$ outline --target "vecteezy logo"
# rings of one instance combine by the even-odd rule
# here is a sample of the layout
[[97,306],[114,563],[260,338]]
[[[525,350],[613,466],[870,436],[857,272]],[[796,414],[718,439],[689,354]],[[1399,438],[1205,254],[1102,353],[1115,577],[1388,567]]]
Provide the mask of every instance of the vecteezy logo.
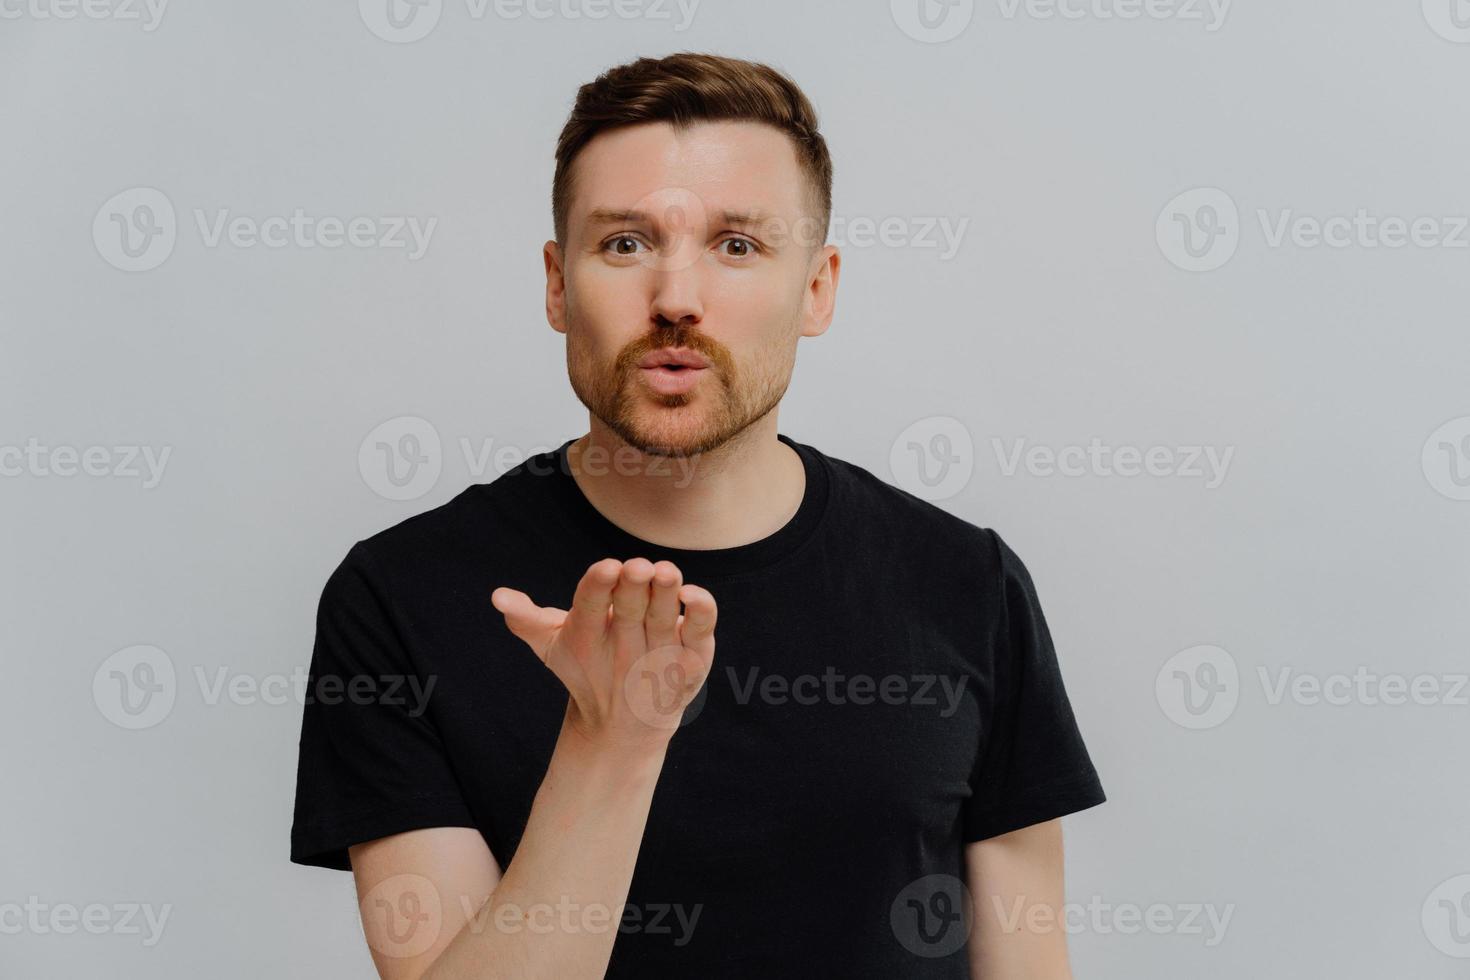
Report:
[[94,703],[105,718],[120,727],[133,730],[144,729],[157,725],[169,715],[176,699],[177,687],[174,665],[166,653],[157,647],[148,645],[137,645],[117,651],[104,660],[95,673],[92,684]]
[[1241,231],[1237,206],[1226,192],[1217,188],[1197,188],[1180,194],[1171,200],[1159,214],[1156,223],[1156,236],[1159,247],[1166,258],[1181,269],[1196,272],[1212,271],[1226,264],[1235,253],[1240,240]]
[[1165,715],[1183,728],[1204,729],[1216,727],[1228,719],[1238,704],[1240,689],[1238,669],[1234,658],[1222,648],[1210,645],[1200,645],[1180,651],[1167,660],[1156,677],[1156,698]]
[[420,875],[402,874],[388,878],[375,886],[360,900],[359,909],[367,941],[371,948],[381,954],[397,958],[418,956],[429,949],[438,938],[443,922],[442,899],[433,882]]
[[894,23],[908,36],[924,43],[939,43],[953,39],[965,30],[973,17],[975,0],[890,0],[890,8]]
[[701,679],[698,691],[680,713],[680,705],[696,679],[683,667],[684,649],[679,643],[651,649],[632,663],[624,682],[624,697],[633,714],[649,726],[666,731],[687,725],[697,718],[707,701],[709,686],[708,677]]
[[1422,0],[1422,10],[1427,23],[1436,33],[1447,40],[1457,43],[1470,43],[1470,0]]
[[93,225],[93,240],[98,252],[108,263],[121,270],[129,272],[147,271],[161,265],[171,254],[177,239],[177,224],[173,205],[164,193],[154,188],[136,187],[121,192],[104,203],[95,214]]
[[890,471],[896,485],[922,499],[934,501],[952,497],[967,485],[973,472],[975,454],[970,432],[960,420],[945,416],[932,416],[918,420],[903,430],[892,443],[889,460]]
[[359,0],[359,12],[364,23],[375,36],[392,43],[410,43],[421,39],[429,34],[437,24],[442,12],[442,0]]
[[1421,913],[1421,922],[1425,935],[1436,949],[1448,956],[1456,958],[1470,958],[1470,874],[1463,874],[1448,879],[1435,888],[1425,900]]
[[1470,415],[1448,421],[1433,432],[1423,446],[1421,460],[1423,471],[1431,487],[1444,496],[1456,500],[1470,500]]
[[411,416],[400,416],[382,423],[370,432],[360,445],[358,459],[360,475],[371,490],[387,499],[401,501],[420,498],[436,485],[442,468],[441,438],[434,426],[425,419]]
[[678,271],[692,266],[706,254],[707,233],[712,220],[704,201],[697,193],[686,187],[661,187],[644,195],[630,209],[633,213],[645,216],[657,234],[667,241],[664,247],[643,252],[620,254],[633,256],[637,263],[656,271]]
[[964,946],[971,930],[974,912],[968,889],[958,877],[941,873],[926,876],[911,883],[900,892],[890,907],[890,925],[898,941],[912,953],[921,957],[932,958],[950,955]]

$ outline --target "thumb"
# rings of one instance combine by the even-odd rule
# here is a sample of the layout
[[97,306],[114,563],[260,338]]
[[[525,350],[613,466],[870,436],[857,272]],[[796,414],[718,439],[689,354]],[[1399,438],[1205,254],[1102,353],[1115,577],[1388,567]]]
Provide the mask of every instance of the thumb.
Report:
[[526,593],[506,587],[499,587],[491,593],[491,604],[503,614],[508,629],[528,644],[540,659],[545,662],[548,648],[552,638],[567,616],[565,611],[549,607],[541,607],[535,604]]

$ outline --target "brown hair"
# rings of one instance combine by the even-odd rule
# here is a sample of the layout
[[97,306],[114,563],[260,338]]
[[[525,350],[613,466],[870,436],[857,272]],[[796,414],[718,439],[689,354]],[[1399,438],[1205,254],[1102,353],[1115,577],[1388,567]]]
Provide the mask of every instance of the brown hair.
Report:
[[579,87],[574,106],[557,142],[552,207],[556,242],[565,245],[569,204],[572,196],[572,164],[579,153],[597,133],[637,123],[668,121],[679,131],[698,121],[750,121],[768,124],[786,133],[793,142],[798,163],[808,181],[813,214],[819,221],[819,246],[824,240],[831,213],[832,162],[810,101],[790,77],[764,64],[706,53],[680,52],[656,59],[646,57],[606,70],[593,81]]

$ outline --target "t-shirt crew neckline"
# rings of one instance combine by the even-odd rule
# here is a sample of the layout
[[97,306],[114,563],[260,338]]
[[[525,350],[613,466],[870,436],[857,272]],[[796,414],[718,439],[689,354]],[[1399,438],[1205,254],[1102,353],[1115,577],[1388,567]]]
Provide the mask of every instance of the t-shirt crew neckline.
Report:
[[795,514],[774,533],[753,542],[720,549],[679,549],[647,542],[616,525],[593,506],[572,477],[567,458],[568,447],[577,439],[567,439],[554,451],[552,468],[554,490],[569,517],[572,530],[600,543],[607,556],[625,561],[640,556],[652,561],[669,560],[678,566],[686,582],[700,584],[701,580],[727,578],[769,568],[796,553],[815,533],[827,511],[830,479],[825,462],[815,450],[778,432],[777,438],[798,453],[805,471],[805,486],[801,502]]

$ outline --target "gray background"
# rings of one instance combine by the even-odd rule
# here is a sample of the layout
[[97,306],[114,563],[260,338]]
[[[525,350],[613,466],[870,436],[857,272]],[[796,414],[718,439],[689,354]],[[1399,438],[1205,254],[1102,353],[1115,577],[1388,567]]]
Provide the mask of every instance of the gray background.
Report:
[[[912,30],[913,4],[705,0],[682,31],[677,7],[607,18],[506,16],[447,0],[428,34],[410,43],[375,35],[384,4],[170,4],[150,30],[146,8],[103,3],[66,20],[66,0],[11,0],[1,24],[0,447],[47,447],[0,477],[3,819],[0,903],[170,907],[160,941],[117,928],[0,931],[0,972],[9,977],[371,977],[349,876],[286,863],[301,704],[202,691],[196,671],[259,685],[306,665],[320,585],[353,541],[493,477],[510,463],[471,464],[485,445],[523,457],[586,430],[566,379],[562,339],[545,324],[540,246],[548,236],[552,146],[578,84],[633,56],[695,49],[763,60],[791,72],[815,102],[836,163],[834,238],[845,258],[833,329],[803,344],[779,429],[1004,534],[1035,575],[1074,704],[1111,802],[1067,820],[1069,901],[1088,907],[1069,940],[1077,977],[1469,977],[1470,808],[1465,781],[1467,626],[1470,431],[1469,232],[1449,244],[1272,244],[1280,217],[1436,218],[1443,239],[1468,213],[1470,34],[1450,19],[1453,1],[1239,3],[1216,15],[1107,18],[1128,0],[1074,0],[1075,19],[994,0],[951,8],[947,41]],[[194,215],[265,218],[300,210],[313,217],[437,220],[428,248],[209,245]],[[1074,476],[1004,460],[1017,443],[1060,451],[1096,440],[1109,447],[1231,449],[1223,481],[1177,467],[1132,477],[1095,464]],[[175,668],[172,708],[144,728],[119,724],[105,676],[141,644]],[[442,440],[417,496],[404,500],[358,453],[377,426],[395,439],[421,417]],[[1283,670],[1324,680],[1361,669],[1437,687],[1440,696],[1393,706],[1355,689],[1342,705],[1272,694]],[[156,188],[175,209],[176,242],[151,269],[124,271],[112,216],[138,215],[135,188]],[[1200,272],[1160,228],[1210,226],[1223,230]],[[156,486],[122,466],[127,445],[171,452]],[[930,218],[966,226],[955,253],[922,244]],[[901,463],[913,444],[933,453],[934,486]],[[1200,187],[1226,194],[1239,216],[1194,209]],[[107,450],[74,476],[60,447]],[[1175,925],[1130,933],[1130,904]],[[863,239],[860,222],[893,218],[888,243]],[[1232,916],[1219,937],[1190,907]]]

